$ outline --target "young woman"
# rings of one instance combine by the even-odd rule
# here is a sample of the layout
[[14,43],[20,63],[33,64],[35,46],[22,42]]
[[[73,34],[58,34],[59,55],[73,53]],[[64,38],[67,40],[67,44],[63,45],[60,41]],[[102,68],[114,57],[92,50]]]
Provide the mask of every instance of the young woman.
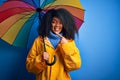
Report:
[[[36,80],[71,80],[69,73],[70,71],[75,70],[80,68],[81,64],[81,60],[79,51],[75,44],[74,40],[75,34],[77,31],[76,27],[75,22],[72,16],[67,10],[63,9],[51,9],[53,10],[49,10],[42,18],[41,24],[39,30],[39,37],[36,38],[31,49],[30,50],[26,60],[26,66],[28,71],[34,73],[36,76]],[[46,62],[47,61],[51,63],[52,63],[55,57],[54,58],[54,54],[56,57],[56,62],[51,66],[47,65]],[[45,50],[46,48],[46,52]]]

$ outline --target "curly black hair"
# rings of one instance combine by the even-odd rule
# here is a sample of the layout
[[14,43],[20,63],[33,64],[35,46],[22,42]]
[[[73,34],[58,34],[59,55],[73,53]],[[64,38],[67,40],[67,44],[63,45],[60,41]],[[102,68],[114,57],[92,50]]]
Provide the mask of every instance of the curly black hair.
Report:
[[59,9],[52,9],[46,12],[42,18],[41,21],[39,28],[39,35],[43,37],[45,37],[49,35],[51,28],[52,25],[51,24],[53,17],[56,17],[60,19],[63,25],[63,27],[62,32],[64,37],[68,39],[73,39],[73,41],[75,37],[75,33],[78,33],[74,18],[73,18],[72,14],[65,9],[61,8]]

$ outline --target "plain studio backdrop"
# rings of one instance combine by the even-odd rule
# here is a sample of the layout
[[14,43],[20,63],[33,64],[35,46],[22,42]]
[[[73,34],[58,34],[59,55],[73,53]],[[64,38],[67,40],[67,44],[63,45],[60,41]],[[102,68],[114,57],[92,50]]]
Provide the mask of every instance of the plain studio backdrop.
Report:
[[[75,71],[70,72],[70,74],[72,78],[72,80],[120,80],[120,25],[119,21],[120,17],[120,8],[119,10],[120,5],[120,1],[118,0],[81,0],[81,2],[85,10],[85,19],[83,24],[79,30],[79,37],[80,38],[76,37],[76,44],[80,50],[80,53],[82,61],[82,65],[80,69]],[[15,47],[11,46],[2,40],[0,40],[0,80],[33,80],[34,77],[35,76],[27,72],[25,65],[25,61],[27,54],[27,53],[26,49]],[[6,0],[0,0],[0,5],[3,3],[1,2]]]

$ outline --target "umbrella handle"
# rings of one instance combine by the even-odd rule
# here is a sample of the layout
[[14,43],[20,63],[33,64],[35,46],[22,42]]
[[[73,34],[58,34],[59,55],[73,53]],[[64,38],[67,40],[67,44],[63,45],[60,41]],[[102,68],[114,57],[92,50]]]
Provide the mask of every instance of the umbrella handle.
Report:
[[[54,61],[51,63],[50,64],[48,60],[46,60],[46,64],[49,66],[51,66],[55,64],[56,62],[56,56],[54,54]],[[46,50],[44,38],[43,38],[44,50],[46,53]]]
[[56,56],[54,54],[54,61],[51,63],[50,64],[48,60],[46,60],[46,64],[49,66],[51,66],[55,64],[56,62]]

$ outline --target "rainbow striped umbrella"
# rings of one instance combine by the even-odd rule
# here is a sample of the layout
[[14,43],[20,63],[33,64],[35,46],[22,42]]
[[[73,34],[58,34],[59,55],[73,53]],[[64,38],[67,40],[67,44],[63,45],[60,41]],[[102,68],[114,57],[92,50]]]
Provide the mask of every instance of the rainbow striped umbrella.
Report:
[[40,22],[40,17],[48,10],[53,8],[55,9],[60,8],[64,8],[71,12],[75,19],[78,30],[82,24],[84,20],[84,10],[79,0],[6,0],[0,7],[0,38],[10,44],[16,46],[23,47],[27,47],[28,44],[31,39],[35,39],[33,37],[34,34],[37,34],[37,27],[39,26]]

